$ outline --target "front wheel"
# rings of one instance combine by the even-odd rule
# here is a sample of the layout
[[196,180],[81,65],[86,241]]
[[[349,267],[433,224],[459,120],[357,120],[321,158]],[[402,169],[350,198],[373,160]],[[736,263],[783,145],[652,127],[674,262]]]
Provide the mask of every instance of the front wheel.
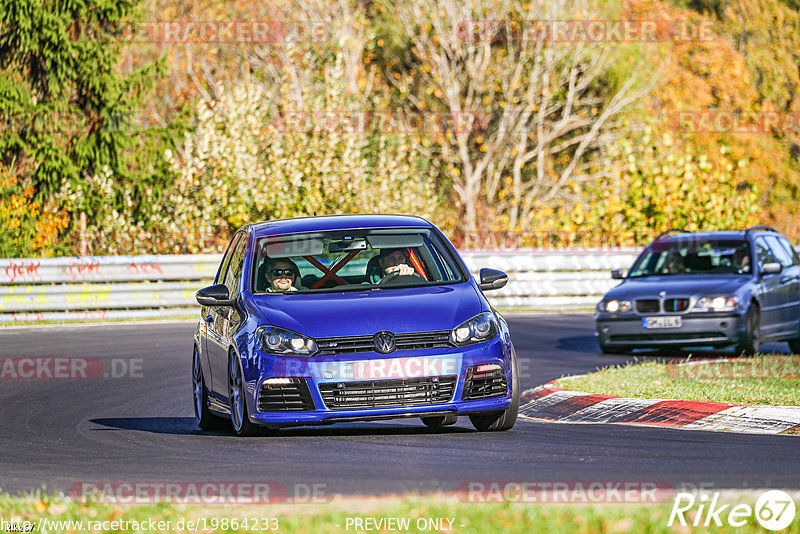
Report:
[[737,355],[743,354],[749,356],[759,353],[761,340],[760,329],[760,309],[754,302],[750,307],[745,318],[745,331],[741,340],[735,349]]
[[250,436],[258,434],[258,427],[250,422],[247,412],[246,402],[246,398],[243,385],[242,371],[235,353],[232,352],[229,357],[229,404],[233,428],[236,434],[242,436]]
[[796,354],[800,354],[800,337],[798,338],[790,339],[788,342],[792,353]]
[[503,431],[511,429],[514,425],[518,415],[520,400],[520,392],[518,366],[517,358],[515,350],[512,344],[511,355],[512,353],[512,401],[509,407],[501,411],[485,414],[470,415],[470,420],[477,431]]

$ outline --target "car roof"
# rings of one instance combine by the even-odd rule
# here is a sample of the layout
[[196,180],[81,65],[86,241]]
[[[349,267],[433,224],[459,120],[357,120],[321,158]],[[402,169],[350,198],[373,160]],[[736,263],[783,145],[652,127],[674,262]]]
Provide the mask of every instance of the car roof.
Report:
[[763,228],[748,230],[729,230],[711,231],[689,232],[677,232],[661,236],[652,241],[648,247],[657,243],[662,245],[673,243],[678,243],[690,241],[719,240],[747,240],[748,235],[770,235],[783,236],[779,231]]
[[425,228],[433,227],[432,223],[420,217],[405,215],[381,214],[355,214],[353,215],[334,215],[302,217],[261,222],[248,225],[257,237],[332,230],[344,230],[366,228],[391,228],[395,227],[404,228],[412,227]]

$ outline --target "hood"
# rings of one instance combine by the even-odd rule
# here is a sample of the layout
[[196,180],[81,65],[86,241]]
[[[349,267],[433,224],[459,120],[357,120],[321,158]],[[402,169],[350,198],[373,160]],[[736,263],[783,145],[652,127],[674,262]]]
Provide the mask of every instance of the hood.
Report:
[[679,275],[651,276],[639,278],[630,278],[607,292],[605,298],[625,299],[648,298],[658,298],[661,291],[666,292],[666,298],[675,297],[724,295],[733,295],[744,285],[751,280],[751,276],[732,275]]
[[481,301],[472,285],[468,282],[451,285],[411,288],[386,289],[337,293],[263,295],[255,295],[251,297],[270,324],[286,328],[315,338],[341,336],[371,335],[380,330],[387,330],[397,333],[449,330],[482,311]]

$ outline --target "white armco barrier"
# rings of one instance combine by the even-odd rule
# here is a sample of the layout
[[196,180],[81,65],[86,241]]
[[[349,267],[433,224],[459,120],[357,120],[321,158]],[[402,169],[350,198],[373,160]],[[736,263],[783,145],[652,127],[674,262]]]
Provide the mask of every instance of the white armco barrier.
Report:
[[[221,259],[221,254],[170,255],[28,259],[0,259],[0,323],[97,319],[154,318],[197,314],[199,306],[195,300],[195,291],[211,283]],[[467,251],[460,253],[474,276],[485,266],[509,273],[509,283],[502,289],[486,293],[493,305],[501,309],[568,310],[592,308],[606,291],[619,282],[610,278],[610,269],[630,267],[637,254],[637,249],[552,249],[539,251]]]

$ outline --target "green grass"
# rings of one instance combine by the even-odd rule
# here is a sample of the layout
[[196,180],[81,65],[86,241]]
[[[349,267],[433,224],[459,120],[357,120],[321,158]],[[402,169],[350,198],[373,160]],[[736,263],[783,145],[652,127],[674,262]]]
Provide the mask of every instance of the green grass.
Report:
[[639,361],[619,366],[608,367],[589,375],[572,379],[563,378],[558,380],[559,385],[571,390],[625,397],[712,401],[751,405],[800,406],[800,355],[764,355],[750,358],[739,358],[732,362],[715,362],[692,365],[666,364],[649,361]]
[[[430,497],[410,496],[399,498],[368,499],[364,498],[338,498],[332,502],[312,505],[307,504],[190,506],[165,504],[137,505],[84,504],[61,497],[38,496],[18,497],[0,495],[0,517],[7,521],[12,518],[37,522],[41,519],[83,521],[172,521],[173,528],[167,532],[177,532],[174,526],[180,521],[205,519],[207,527],[211,525],[213,520],[278,517],[278,533],[334,533],[359,532],[352,527],[346,528],[348,518],[410,518],[412,529],[391,532],[451,532],[443,529],[423,530],[413,526],[417,519],[452,518],[453,534],[492,533],[613,533],[726,532],[734,533],[768,532],[750,520],[747,525],[740,528],[669,527],[667,523],[672,507],[672,500],[655,504],[580,504],[521,504],[513,503],[469,504],[452,497]],[[252,529],[220,528],[199,528],[197,532],[257,532]],[[734,497],[723,497],[723,502],[753,504],[758,496]],[[785,532],[800,532],[800,514],[796,514],[793,522]],[[102,532],[85,523],[82,532]],[[696,516],[689,512],[686,516],[691,523]],[[158,531],[145,526],[139,532]],[[51,527],[50,532],[62,532],[69,529],[55,529]]]

